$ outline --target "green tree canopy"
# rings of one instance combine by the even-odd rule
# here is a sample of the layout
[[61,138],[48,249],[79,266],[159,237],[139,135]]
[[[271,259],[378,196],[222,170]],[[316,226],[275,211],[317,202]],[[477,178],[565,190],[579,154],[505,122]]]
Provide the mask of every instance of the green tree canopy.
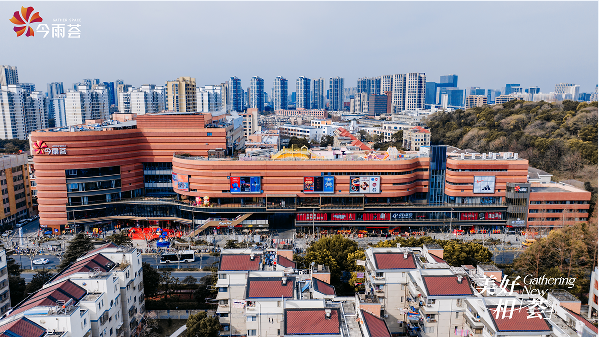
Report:
[[321,138],[320,146],[322,147],[326,147],[330,145],[331,147],[334,143],[334,137],[329,135],[326,135]]
[[132,246],[132,241],[125,231],[121,231],[123,232],[113,234],[107,237],[106,239],[119,246]]
[[152,267],[148,262],[142,262],[143,273],[144,291],[145,296],[149,298],[155,296],[158,292],[159,287],[160,283],[160,275],[156,269]]
[[45,270],[38,270],[34,275],[30,283],[27,284],[25,289],[26,293],[31,294],[36,292],[43,287],[43,285],[52,279],[55,275],[48,270],[43,269]]
[[221,325],[217,317],[209,317],[205,312],[201,312],[194,315],[190,315],[187,321],[186,326],[187,327],[186,332],[186,337],[218,337]]
[[289,147],[289,148],[293,148],[294,147],[299,149],[300,148],[304,146],[305,146],[308,148],[310,148],[310,144],[308,140],[307,139],[302,137],[298,137],[292,136],[291,138],[290,136]]
[[358,245],[355,241],[344,237],[340,235],[322,237],[320,240],[314,242],[308,247],[304,261],[302,261],[307,267],[313,262],[317,265],[325,265],[330,268],[331,276],[331,283],[337,287],[340,286],[340,278],[343,271],[351,271],[354,266],[353,261],[348,261],[348,256],[353,253],[359,250]]
[[80,257],[86,253],[94,249],[94,246],[90,238],[85,234],[79,233],[68,243],[67,249],[62,258],[61,262],[58,266],[57,269],[61,270],[67,267],[74,262]]

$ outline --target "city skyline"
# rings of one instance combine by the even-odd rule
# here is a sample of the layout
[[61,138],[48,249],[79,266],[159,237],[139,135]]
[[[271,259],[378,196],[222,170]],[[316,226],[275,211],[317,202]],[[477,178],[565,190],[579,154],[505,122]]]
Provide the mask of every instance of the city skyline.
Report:
[[[35,83],[38,90],[45,90],[47,83],[63,82],[66,88],[85,78],[100,78],[103,82],[119,79],[136,87],[146,84],[162,85],[182,76],[196,78],[198,86],[222,83],[232,76],[240,77],[242,88],[248,88],[251,76],[259,76],[265,80],[265,91],[270,94],[275,76],[282,76],[293,82],[301,76],[312,78],[344,77],[345,87],[355,87],[359,78],[415,72],[425,73],[428,81],[436,81],[441,75],[456,74],[460,77],[460,88],[476,87],[499,90],[507,83],[519,83],[524,87],[539,86],[542,92],[551,92],[557,83],[579,83],[581,92],[592,92],[597,83],[597,2],[564,2],[502,3],[480,2],[456,3],[380,3],[182,3],[146,3],[142,9],[134,3],[30,3],[48,21],[60,17],[81,18],[81,39],[44,39],[40,33],[31,38],[17,37],[8,20],[2,25],[0,36],[12,48],[3,48],[0,54],[4,64],[18,67],[20,83]],[[289,19],[271,15],[274,11],[287,13],[293,18],[314,20],[323,24],[314,28],[309,25],[272,30],[278,22],[287,23]],[[350,22],[364,22],[359,30],[350,25],[333,40],[326,34],[327,28]],[[555,48],[555,43],[546,43],[550,41],[565,41],[576,50],[577,62],[572,62],[571,48]],[[105,48],[79,56],[69,54],[69,50],[94,50],[99,44]],[[5,7],[8,17],[23,4],[7,2]],[[190,45],[185,53],[172,53],[188,41],[197,41],[197,46]],[[182,13],[190,13],[176,24],[173,31],[169,25],[173,17],[180,17]],[[210,33],[210,27],[219,27],[219,34]],[[107,17],[121,25],[108,25]],[[235,24],[220,25],[224,18]],[[397,12],[402,12],[402,20],[394,19]],[[480,41],[477,45],[465,44],[471,40]],[[355,41],[361,41],[361,47],[354,49]],[[421,28],[417,31],[413,28],[416,24]],[[154,40],[163,44],[147,43]],[[289,93],[296,88],[291,84]],[[288,50],[279,54],[278,49]]]

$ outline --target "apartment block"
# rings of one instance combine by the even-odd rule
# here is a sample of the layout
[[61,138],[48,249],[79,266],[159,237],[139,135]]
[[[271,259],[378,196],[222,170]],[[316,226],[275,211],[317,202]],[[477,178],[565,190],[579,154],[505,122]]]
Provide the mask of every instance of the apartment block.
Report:
[[0,87],[0,138],[5,139],[18,139],[25,140],[31,132],[48,127],[48,118],[47,99],[43,93],[36,91],[29,91],[24,89],[19,85],[9,85]]
[[324,78],[320,78],[312,81],[312,104],[311,109],[326,109],[325,102],[326,95],[325,88],[325,82]]
[[108,96],[108,90],[102,85],[95,86],[95,88],[91,89],[84,85],[78,85],[76,90],[70,90],[66,93],[65,104],[65,110],[67,126],[71,126],[83,124],[88,120],[108,120],[110,115]]
[[4,65],[0,65],[0,87],[2,86],[13,85],[19,84],[17,67],[15,66]]
[[177,112],[197,112],[197,103],[196,82],[195,78],[187,77],[180,77],[173,81],[166,81],[166,92],[167,110]]
[[310,88],[311,84],[311,79],[302,76],[297,79],[296,84],[296,109],[311,109],[311,92]]
[[482,106],[487,104],[487,97],[483,95],[468,95],[466,98],[466,102],[465,107],[467,108],[478,107],[482,107]]
[[288,84],[288,80],[281,76],[277,76],[274,81],[272,98],[273,100],[273,110],[287,109]]
[[0,315],[4,315],[10,308],[11,304],[10,299],[9,283],[8,278],[7,261],[7,257],[5,249],[0,250]]
[[397,74],[393,75],[393,83],[392,110],[395,114],[406,110],[412,111],[426,108],[425,107],[426,85],[426,75],[423,73],[409,73],[407,74]]
[[418,151],[422,147],[426,146],[430,146],[430,131],[420,126],[416,126],[403,131],[403,147],[408,150],[413,151]]
[[156,86],[152,84],[147,84],[135,89],[131,88],[126,92],[120,93],[118,98],[119,102],[119,112],[127,114],[133,113],[138,115],[142,115],[148,113],[158,113],[164,111],[166,108],[166,95],[165,88],[160,86]]

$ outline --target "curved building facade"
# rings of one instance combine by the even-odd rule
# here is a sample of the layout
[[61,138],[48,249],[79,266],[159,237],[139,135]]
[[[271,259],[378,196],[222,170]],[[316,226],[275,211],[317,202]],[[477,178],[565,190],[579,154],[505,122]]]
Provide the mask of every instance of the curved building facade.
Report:
[[[527,185],[528,161],[514,154],[448,155],[443,146],[433,146],[428,153],[423,151],[393,159],[340,155],[328,158],[316,156],[306,160],[247,160],[225,156],[231,146],[231,126],[208,114],[147,114],[129,122],[114,124],[106,123],[54,131],[50,130],[34,132],[31,136],[34,174],[41,226],[60,230],[88,230],[96,226],[111,226],[120,221],[169,221],[203,230],[209,227],[284,227],[375,228],[397,230],[419,227],[454,227],[496,229],[502,226],[527,227],[528,217],[529,203],[538,201],[533,187],[525,194],[520,193]],[[564,218],[563,225],[587,220],[588,214],[577,210],[587,209],[590,193],[581,191],[575,196],[577,213]],[[558,221],[533,221],[534,225],[560,226]],[[567,200],[574,194],[562,194],[555,200]],[[546,203],[547,195],[540,198]]]

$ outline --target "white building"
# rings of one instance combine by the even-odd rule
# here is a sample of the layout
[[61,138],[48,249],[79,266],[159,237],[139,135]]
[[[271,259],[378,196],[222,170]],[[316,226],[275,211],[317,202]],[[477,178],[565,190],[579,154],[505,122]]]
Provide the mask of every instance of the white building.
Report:
[[[301,138],[305,138],[309,141],[313,140],[320,141],[325,132],[329,132],[333,129],[322,128],[318,128],[310,126],[285,124],[279,128],[280,135],[292,137],[293,136]],[[325,129],[327,131],[321,131]]]
[[385,95],[385,92],[392,92],[393,90],[393,75],[385,75],[381,76],[381,89],[379,94],[381,95]]
[[1,250],[0,253],[0,316],[7,312],[11,305],[10,298],[9,284],[8,280],[7,259],[6,250]]
[[48,127],[48,122],[46,98],[41,92],[36,91],[30,92],[17,85],[9,85],[0,87],[0,138],[5,139],[18,139],[25,140],[32,131],[43,129]]
[[288,84],[288,80],[281,76],[277,76],[274,81],[273,89],[272,93],[273,107],[274,110],[287,109]]
[[198,112],[207,112],[220,111],[224,106],[222,103],[222,94],[223,90],[221,85],[207,85],[206,86],[197,88],[197,96]]
[[413,111],[423,109],[425,108],[426,77],[424,73],[409,73],[407,74],[397,74],[393,75],[392,107],[391,112],[398,113],[407,110],[411,110]]
[[18,76],[17,67],[15,66],[4,65],[0,65],[0,87],[19,83]]
[[320,78],[312,81],[312,109],[325,109],[325,101],[326,93],[324,88],[325,86],[325,82],[324,78]]
[[579,85],[564,83],[560,83],[555,85],[555,93],[558,94],[562,94],[563,96],[562,100],[578,100],[579,93],[580,87]]
[[96,85],[93,89],[89,89],[86,85],[78,85],[76,90],[70,90],[66,93],[65,104],[66,117],[67,121],[67,126],[79,125],[84,123],[88,120],[109,120],[109,111],[108,90],[102,85]]
[[130,91],[119,93],[118,99],[119,113],[134,113],[140,115],[148,113],[158,113],[164,111],[166,108],[166,97],[165,88],[160,86],[156,86],[152,84],[147,84],[135,89],[129,88]]
[[54,113],[55,123],[55,127],[66,127],[67,125],[65,105],[66,94],[56,94],[51,100],[50,104],[52,104]]
[[45,331],[48,335],[40,333],[32,336],[89,337],[128,337],[140,331],[139,323],[145,311],[141,269],[141,255],[136,249],[128,247],[118,247],[111,243],[92,251],[83,256],[45,285],[37,292],[31,295],[10,311],[0,322],[0,329],[22,319],[35,331]]

